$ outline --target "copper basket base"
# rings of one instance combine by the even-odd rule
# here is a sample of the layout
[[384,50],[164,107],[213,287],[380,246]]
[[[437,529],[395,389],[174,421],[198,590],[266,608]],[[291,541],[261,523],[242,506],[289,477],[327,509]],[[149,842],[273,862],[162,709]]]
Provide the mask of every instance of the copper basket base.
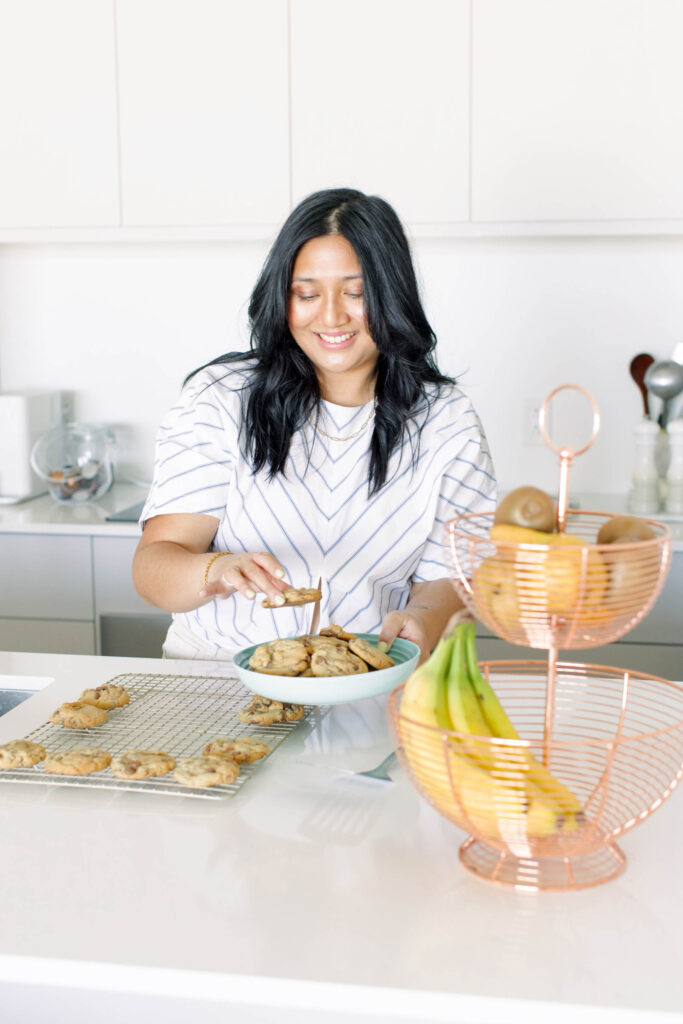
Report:
[[470,836],[459,848],[459,858],[464,867],[481,879],[503,886],[525,891],[568,891],[595,886],[612,880],[624,871],[627,859],[615,842],[607,842],[585,854],[561,858],[526,858],[496,849],[479,839]]

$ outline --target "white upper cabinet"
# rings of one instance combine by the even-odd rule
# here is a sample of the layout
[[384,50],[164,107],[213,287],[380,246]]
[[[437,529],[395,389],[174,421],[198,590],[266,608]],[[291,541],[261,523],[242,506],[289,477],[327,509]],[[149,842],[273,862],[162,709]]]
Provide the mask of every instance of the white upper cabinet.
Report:
[[683,2],[673,0],[473,0],[472,213],[474,221],[594,221],[599,232],[601,221],[683,219]]
[[413,224],[455,222],[469,220],[469,0],[346,0],[342,5],[314,0],[291,0],[292,166],[292,185],[294,202],[316,189],[345,185],[381,195],[395,206],[401,218]]
[[119,224],[117,164],[115,67],[112,0],[0,0],[0,228],[47,228],[111,226]]
[[287,69],[287,0],[116,0],[119,79],[123,226],[187,226],[254,225],[279,223],[289,208],[288,92]]

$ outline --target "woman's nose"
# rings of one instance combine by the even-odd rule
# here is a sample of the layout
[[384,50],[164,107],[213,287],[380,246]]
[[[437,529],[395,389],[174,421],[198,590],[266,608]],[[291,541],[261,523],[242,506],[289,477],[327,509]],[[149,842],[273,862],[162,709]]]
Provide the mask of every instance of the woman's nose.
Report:
[[339,326],[347,322],[348,317],[340,297],[335,294],[330,294],[325,299],[322,313],[324,325],[332,328]]

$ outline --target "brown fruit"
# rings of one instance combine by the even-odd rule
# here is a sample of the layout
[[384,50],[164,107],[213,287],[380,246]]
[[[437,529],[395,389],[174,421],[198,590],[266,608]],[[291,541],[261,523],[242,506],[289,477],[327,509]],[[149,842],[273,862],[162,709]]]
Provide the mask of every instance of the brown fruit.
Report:
[[619,515],[612,517],[603,524],[597,536],[597,543],[605,545],[634,545],[602,553],[609,572],[609,583],[606,603],[613,613],[625,616],[636,615],[650,600],[658,584],[660,567],[660,545],[639,546],[638,542],[650,541],[656,538],[656,534],[646,521],[633,516]]
[[626,515],[617,515],[612,517],[601,526],[596,539],[598,544],[627,543],[654,539],[656,535],[654,531],[647,522],[637,517]]
[[530,486],[522,486],[512,491],[499,503],[494,516],[494,523],[516,525],[550,533],[555,529],[556,521],[556,508],[553,499],[540,489]]

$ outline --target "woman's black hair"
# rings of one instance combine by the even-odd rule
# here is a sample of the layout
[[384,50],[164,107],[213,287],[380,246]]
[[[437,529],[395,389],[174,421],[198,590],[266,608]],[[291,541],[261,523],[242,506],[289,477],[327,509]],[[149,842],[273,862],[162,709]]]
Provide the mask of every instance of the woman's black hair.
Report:
[[[284,223],[269,253],[253,291],[248,308],[251,352],[230,352],[213,360],[205,366],[247,359],[254,361],[245,413],[246,445],[255,472],[268,465],[270,478],[284,472],[293,433],[313,414],[321,398],[315,367],[294,340],[288,327],[288,308],[293,268],[299,250],[311,239],[332,234],[342,235],[355,250],[362,272],[365,316],[369,333],[379,352],[375,373],[376,410],[370,451],[369,494],[377,493],[386,481],[390,457],[405,438],[408,422],[429,405],[435,387],[455,382],[440,372],[433,355],[437,340],[422,308],[408,241],[395,211],[385,200],[346,187],[316,192],[300,202]],[[418,451],[411,439],[413,463]]]

